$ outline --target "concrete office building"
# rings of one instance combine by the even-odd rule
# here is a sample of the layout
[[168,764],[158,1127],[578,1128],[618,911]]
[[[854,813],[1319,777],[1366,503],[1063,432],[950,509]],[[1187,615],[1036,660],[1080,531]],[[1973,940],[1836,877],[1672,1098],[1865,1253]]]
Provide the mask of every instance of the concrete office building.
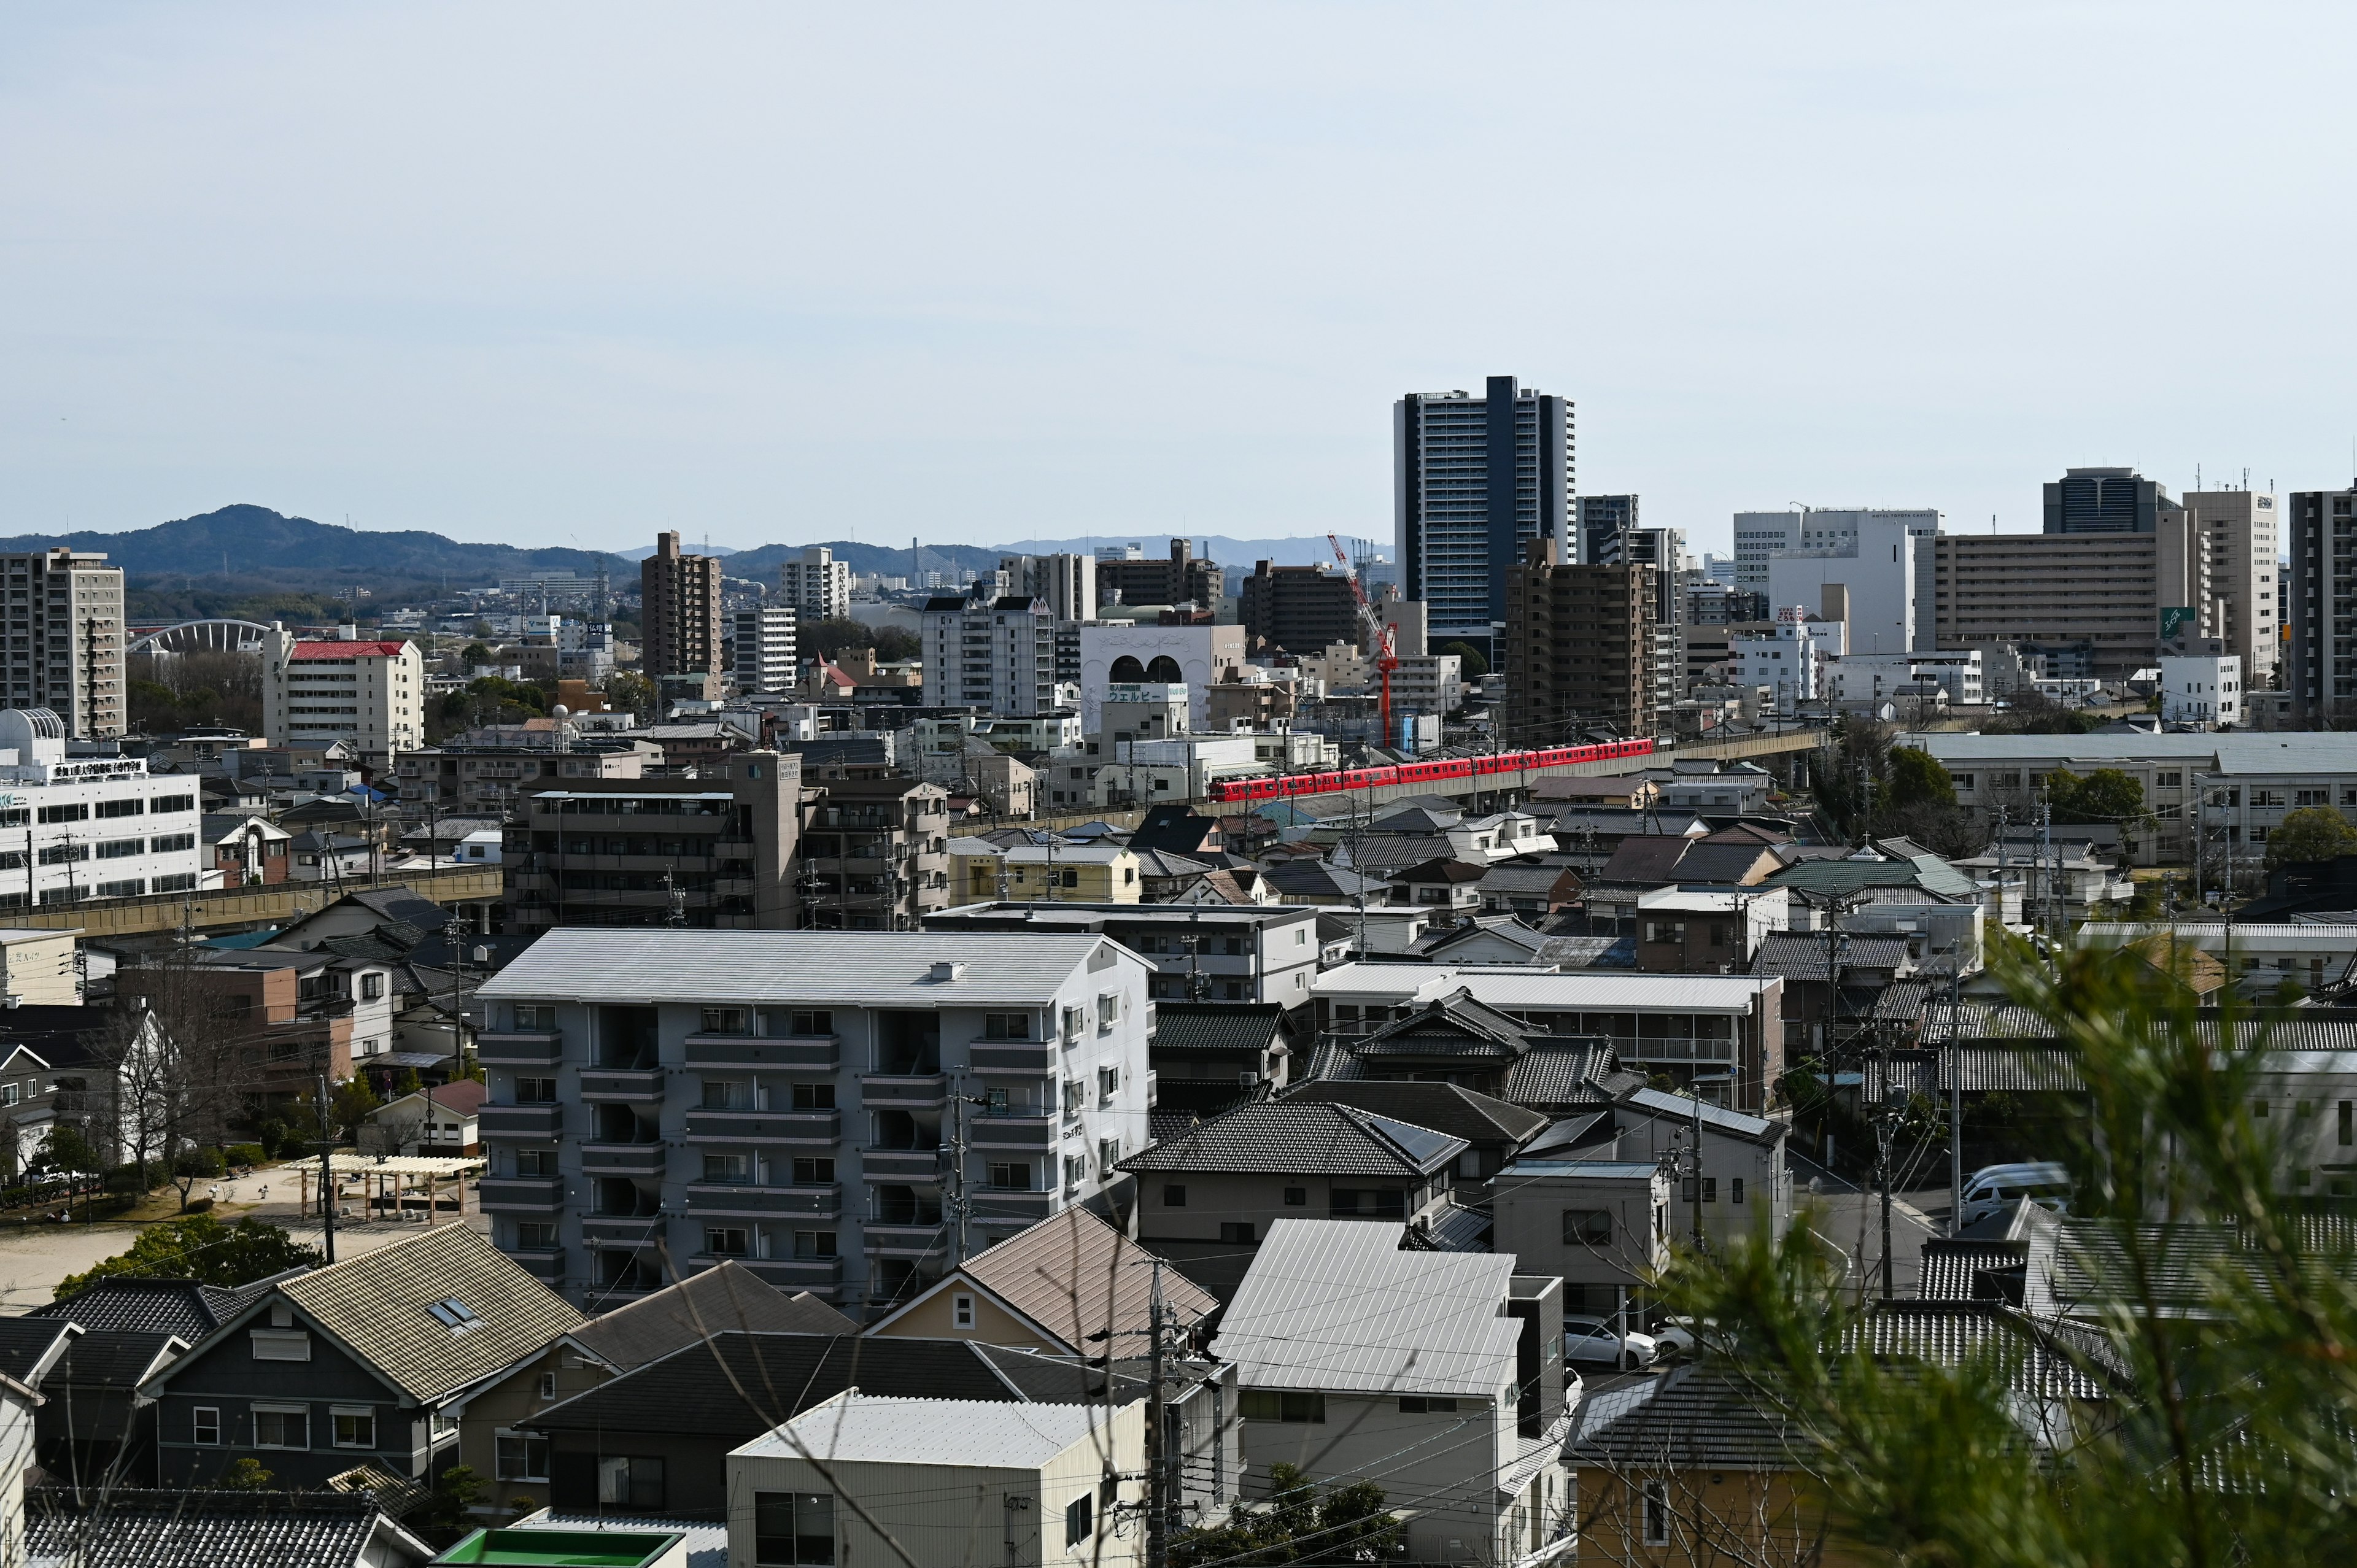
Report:
[[2346,490],[2296,492],[2289,498],[2288,564],[2284,573],[2290,662],[2282,683],[2291,692],[2295,714],[2308,720],[2343,716],[2357,711],[2357,484]]
[[69,756],[64,721],[46,708],[0,710],[0,909],[196,890],[208,855],[200,859],[199,800],[193,776],[151,775],[144,757]]
[[2197,654],[2165,655],[2158,660],[2162,702],[2161,715],[2165,722],[2196,724],[2209,728],[2237,725],[2243,718],[2241,663],[2238,655],[2213,651]]
[[1577,488],[1573,407],[1571,400],[1521,387],[1513,376],[1488,377],[1480,397],[1460,391],[1437,394],[1409,394],[1395,403],[1394,415],[1395,532],[1404,574],[1404,597],[1426,604],[1433,645],[1463,639],[1494,663],[1506,619],[1506,575],[1523,559],[1525,541],[1554,540],[1569,554],[1571,502]]
[[1094,619],[1097,613],[1095,562],[1090,557],[1075,553],[1002,556],[999,570],[1006,577],[1006,592],[1044,600],[1057,622],[1075,622]]
[[74,739],[121,736],[126,730],[124,578],[122,568],[104,565],[105,554],[60,549],[0,555],[0,574],[5,576],[5,650],[0,656],[0,700],[16,707],[40,707],[56,714]]
[[311,749],[346,742],[364,758],[389,767],[398,753],[416,749],[424,741],[425,675],[420,650],[406,640],[360,639],[353,626],[340,627],[337,639],[302,639],[276,624],[264,641],[264,699],[265,733],[273,745]]
[[2083,650],[2088,673],[2116,680],[2150,665],[2163,628],[2163,607],[2186,607],[2196,635],[2208,619],[2209,576],[2205,553],[2181,512],[2168,514],[2159,532],[1941,536],[1935,542],[1932,627],[1937,646],[1953,649],[2000,643],[2030,645],[2042,650]]
[[567,931],[547,934],[479,991],[490,1022],[477,1046],[490,1079],[479,1122],[491,1165],[481,1190],[497,1244],[562,1294],[606,1307],[730,1258],[783,1290],[805,1290],[854,1312],[906,1300],[985,1247],[1070,1206],[1113,1213],[1128,1184],[1116,1163],[1149,1144],[1147,965],[1116,941],[1098,934]]
[[1733,521],[1736,548],[1731,577],[1726,578],[1733,586],[1769,593],[1772,605],[1796,602],[1771,590],[1767,563],[1779,554],[1807,552],[1837,557],[1857,553],[1870,532],[1888,548],[1880,535],[1894,524],[1910,533],[1937,536],[1943,515],[1933,509],[1800,509],[1795,510],[1735,513]]
[[1277,566],[1263,559],[1241,585],[1239,618],[1249,642],[1265,640],[1275,648],[1296,655],[1315,653],[1335,643],[1356,643],[1360,639],[1357,597],[1351,579],[1321,564],[1306,566]]
[[1515,747],[1570,744],[1593,729],[1631,737],[1653,735],[1656,718],[1653,629],[1647,612],[1652,598],[1654,569],[1644,565],[1583,565],[1556,564],[1559,541],[1535,540],[1528,543],[1529,561],[1507,573],[1503,665],[1506,685],[1505,736]]
[[718,672],[722,668],[724,629],[721,557],[682,553],[678,532],[660,532],[656,552],[641,562],[641,632],[643,670],[648,678]]
[[1108,686],[1148,683],[1185,687],[1189,729],[1199,731],[1208,726],[1208,689],[1227,669],[1246,663],[1244,628],[1234,625],[1168,626],[1114,623],[1083,626],[1080,629],[1081,718],[1085,734],[1098,735]]
[[1224,597],[1224,572],[1219,565],[1194,556],[1190,539],[1172,538],[1167,560],[1146,557],[1134,546],[1118,554],[1100,554],[1095,564],[1097,602],[1100,609],[1115,606],[1191,604],[1214,610]]
[[1854,653],[1898,654],[1932,647],[1933,562],[1938,513],[1862,513],[1840,536],[1779,551],[1768,559],[1766,589],[1772,605],[1822,604],[1828,586],[1843,589],[1848,650]]
[[792,690],[796,682],[796,611],[787,605],[769,605],[736,610],[733,617],[732,668],[735,683],[744,693],[780,693]]
[[853,585],[853,572],[849,564],[834,561],[830,548],[810,545],[802,550],[800,559],[782,563],[779,568],[780,596],[806,622],[848,618]]
[[920,616],[925,705],[936,707],[968,706],[1006,717],[1032,717],[1056,709],[1056,624],[1045,598],[1005,594],[996,597],[938,596],[928,601]]
[[2275,494],[2245,490],[2196,490],[2184,497],[2184,511],[2206,566],[2211,610],[2205,635],[2222,639],[2241,661],[2242,680],[2250,689],[2264,688],[2273,683],[2283,623],[2278,553],[2284,541],[2278,523],[2282,510]]
[[1634,494],[1577,496],[1574,501],[1577,520],[1577,564],[1611,564],[1610,553],[1618,535],[1639,527],[1640,498]]
[[2166,517],[2183,509],[2169,498],[2166,488],[2136,473],[2131,467],[2069,468],[2062,479],[2044,485],[2043,532],[2050,534],[2156,532]]

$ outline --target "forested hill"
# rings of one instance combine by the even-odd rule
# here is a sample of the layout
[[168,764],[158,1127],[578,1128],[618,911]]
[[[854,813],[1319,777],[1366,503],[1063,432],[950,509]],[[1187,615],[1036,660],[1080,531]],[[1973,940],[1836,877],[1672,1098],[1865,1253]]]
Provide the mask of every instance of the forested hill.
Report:
[[447,577],[455,585],[481,585],[500,577],[556,571],[592,575],[602,559],[617,583],[636,582],[637,566],[619,557],[570,548],[519,549],[505,545],[458,542],[430,532],[368,532],[288,516],[256,505],[234,505],[143,530],[112,533],[83,531],[61,534],[37,534],[0,540],[0,551],[23,552],[65,545],[81,551],[100,552],[134,577],[155,575],[296,577],[330,576],[427,581]]

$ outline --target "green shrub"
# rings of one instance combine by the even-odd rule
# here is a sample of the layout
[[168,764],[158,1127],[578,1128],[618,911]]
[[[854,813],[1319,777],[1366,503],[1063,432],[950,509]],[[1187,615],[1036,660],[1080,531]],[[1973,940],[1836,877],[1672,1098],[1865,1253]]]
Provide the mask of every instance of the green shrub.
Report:
[[229,1145],[226,1151],[227,1163],[232,1165],[257,1165],[264,1163],[271,1157],[260,1143],[243,1143]]
[[214,1205],[214,1199],[210,1197],[192,1199],[188,1205],[185,1213],[192,1215],[208,1212]]

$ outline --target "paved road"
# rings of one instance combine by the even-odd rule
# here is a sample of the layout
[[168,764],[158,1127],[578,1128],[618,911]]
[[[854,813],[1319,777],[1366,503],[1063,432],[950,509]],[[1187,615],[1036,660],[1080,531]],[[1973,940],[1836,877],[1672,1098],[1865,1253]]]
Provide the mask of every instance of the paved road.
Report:
[[[1790,1155],[1795,1175],[1796,1205],[1813,1209],[1813,1224],[1818,1234],[1851,1260],[1853,1269],[1864,1275],[1869,1293],[1878,1293],[1882,1255],[1881,1207],[1878,1194],[1864,1191],[1799,1155]],[[1893,1194],[1890,1243],[1893,1294],[1901,1298],[1914,1295],[1923,1241],[1945,1233],[1950,1191],[1943,1186]]]

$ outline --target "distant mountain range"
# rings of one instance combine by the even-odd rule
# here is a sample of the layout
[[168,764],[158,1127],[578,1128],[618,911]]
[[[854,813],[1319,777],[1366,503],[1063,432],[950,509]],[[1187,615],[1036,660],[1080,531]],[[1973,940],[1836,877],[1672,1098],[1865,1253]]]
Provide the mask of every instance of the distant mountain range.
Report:
[[[457,541],[427,531],[369,532],[284,515],[264,507],[243,503],[135,531],[23,535],[0,541],[0,551],[25,552],[61,546],[103,553],[133,579],[261,579],[278,585],[329,588],[361,583],[393,592],[446,581],[453,587],[486,585],[500,579],[552,572],[592,575],[602,561],[619,589],[636,581],[638,562],[652,546],[623,555],[558,547],[533,549]],[[857,572],[911,577],[917,571],[992,570],[1006,553],[1092,553],[1101,545],[1135,542],[1150,557],[1168,554],[1168,535],[1022,541],[996,546],[921,542],[913,567],[911,550],[851,541],[821,542]],[[1228,566],[1247,570],[1256,559],[1297,565],[1332,559],[1323,536],[1252,540],[1197,535],[1197,551]],[[739,551],[715,546],[731,577],[770,581],[781,563],[798,556],[803,545],[773,543]]]

